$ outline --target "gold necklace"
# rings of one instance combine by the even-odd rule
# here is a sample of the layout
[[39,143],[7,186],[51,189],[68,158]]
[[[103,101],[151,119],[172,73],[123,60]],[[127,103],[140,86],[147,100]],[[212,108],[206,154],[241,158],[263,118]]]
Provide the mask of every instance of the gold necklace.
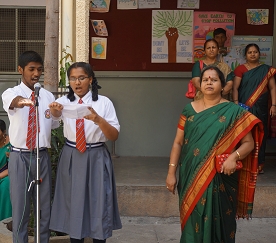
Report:
[[220,103],[221,103],[221,99],[220,98],[219,102],[216,103],[216,104],[212,105],[209,107],[208,108],[206,107],[204,99],[203,100],[204,110],[205,110],[214,106],[215,106]]
[[261,63],[259,61],[258,64],[256,66],[252,67],[251,68],[248,62],[246,62],[247,69],[250,70],[259,66]]

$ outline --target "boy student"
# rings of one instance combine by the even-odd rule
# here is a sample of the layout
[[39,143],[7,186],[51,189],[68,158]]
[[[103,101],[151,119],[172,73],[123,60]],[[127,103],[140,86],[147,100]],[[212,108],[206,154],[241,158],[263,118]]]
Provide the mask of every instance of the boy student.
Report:
[[27,229],[30,212],[31,197],[33,199],[34,207],[35,208],[37,196],[36,189],[36,184],[32,182],[36,179],[37,155],[37,151],[36,147],[37,143],[36,133],[38,125],[39,137],[40,179],[41,177],[40,192],[40,212],[38,212],[40,216],[40,239],[41,243],[47,243],[49,240],[49,230],[51,191],[51,165],[47,147],[50,148],[51,134],[51,129],[58,127],[59,125],[58,121],[53,121],[51,117],[48,105],[53,102],[55,98],[52,93],[42,88],[36,94],[38,101],[38,124],[36,122],[36,117],[34,95],[34,85],[38,82],[43,70],[43,61],[40,55],[33,51],[26,51],[19,56],[18,63],[18,72],[22,75],[20,84],[3,92],[2,97],[4,110],[8,113],[10,123],[9,132],[11,146],[11,150],[9,158],[9,164],[10,190],[12,206],[13,232],[13,243],[28,243],[28,233]]
[[218,28],[213,31],[213,38],[218,42],[219,46],[219,50],[218,59],[219,61],[223,61],[223,57],[227,55],[227,47],[224,46],[227,39],[226,32],[226,30],[222,28]]

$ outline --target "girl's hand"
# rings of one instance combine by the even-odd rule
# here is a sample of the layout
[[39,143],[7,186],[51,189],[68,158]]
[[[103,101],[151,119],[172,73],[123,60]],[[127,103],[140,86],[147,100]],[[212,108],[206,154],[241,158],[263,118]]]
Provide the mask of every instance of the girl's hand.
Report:
[[56,102],[51,102],[53,103],[49,104],[49,108],[55,110],[60,111],[64,108],[63,107],[60,103]]
[[91,114],[84,116],[84,118],[92,121],[97,124],[99,124],[101,119],[102,119],[102,117],[98,115],[96,111],[91,107],[88,107],[89,111],[90,109]]

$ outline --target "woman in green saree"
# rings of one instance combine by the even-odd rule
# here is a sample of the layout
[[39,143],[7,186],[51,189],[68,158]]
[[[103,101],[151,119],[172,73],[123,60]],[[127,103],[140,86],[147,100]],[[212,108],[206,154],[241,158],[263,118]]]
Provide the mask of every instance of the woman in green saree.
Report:
[[[226,83],[222,92],[223,97],[229,100],[231,100],[231,93],[233,84],[234,74],[230,67],[225,63],[217,60],[219,53],[219,46],[218,42],[214,39],[209,39],[204,43],[204,47],[205,57],[202,61],[203,63],[203,68],[208,66],[210,65],[218,67],[219,69],[223,74],[226,81]],[[202,95],[200,91],[200,76],[201,74],[200,61],[196,61],[193,67],[192,72],[192,81],[194,85],[198,91],[194,100],[199,99],[203,96]]]
[[2,120],[0,118],[0,221],[4,219],[8,218],[12,216],[12,208],[10,198],[10,194],[9,187],[10,183],[8,175],[8,165],[9,147],[11,146],[9,141],[9,137],[6,133],[6,123]]
[[[254,192],[257,176],[257,160],[258,148],[263,135],[261,121],[249,112],[222,97],[221,93],[226,81],[221,71],[216,67],[209,66],[202,70],[200,85],[203,95],[202,99],[194,101],[186,106],[181,114],[175,139],[172,147],[166,185],[168,190],[174,194],[177,185],[179,200],[180,217],[182,233],[180,243],[212,243],[216,242],[235,243],[236,217],[250,218],[253,207]],[[230,154],[219,172],[215,169],[215,157],[222,154]],[[242,160],[243,167],[240,171],[236,171],[236,160]],[[179,178],[178,185],[176,175],[177,167],[179,167]]]
[[260,50],[257,44],[252,43],[246,46],[245,51],[246,63],[238,66],[235,70],[235,75],[233,89],[233,101],[237,104],[244,104],[248,107],[247,109],[261,120],[263,124],[264,128],[264,137],[263,142],[260,149],[259,156],[259,173],[263,173],[263,169],[265,158],[266,141],[268,134],[268,119],[269,115],[272,117],[276,115],[276,88],[274,75],[276,74],[276,69],[265,64],[261,64],[259,61],[260,55]]

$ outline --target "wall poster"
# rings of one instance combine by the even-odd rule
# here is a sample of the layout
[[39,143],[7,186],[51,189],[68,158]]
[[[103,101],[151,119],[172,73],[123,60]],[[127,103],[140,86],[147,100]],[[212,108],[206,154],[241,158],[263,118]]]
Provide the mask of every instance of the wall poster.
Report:
[[97,37],[92,37],[92,41],[91,45],[92,51],[91,49],[92,57],[92,58],[97,59],[106,59],[107,42],[107,38]]
[[203,47],[206,40],[213,38],[213,33],[214,29],[219,28],[224,28],[226,31],[227,40],[225,43],[226,48],[231,46],[231,38],[234,34],[235,26],[235,14],[231,13],[221,12],[200,12],[196,11],[194,14],[194,62],[204,57],[204,49]]
[[193,58],[192,59],[193,51],[193,10],[152,10],[152,44],[151,63],[191,63]]

